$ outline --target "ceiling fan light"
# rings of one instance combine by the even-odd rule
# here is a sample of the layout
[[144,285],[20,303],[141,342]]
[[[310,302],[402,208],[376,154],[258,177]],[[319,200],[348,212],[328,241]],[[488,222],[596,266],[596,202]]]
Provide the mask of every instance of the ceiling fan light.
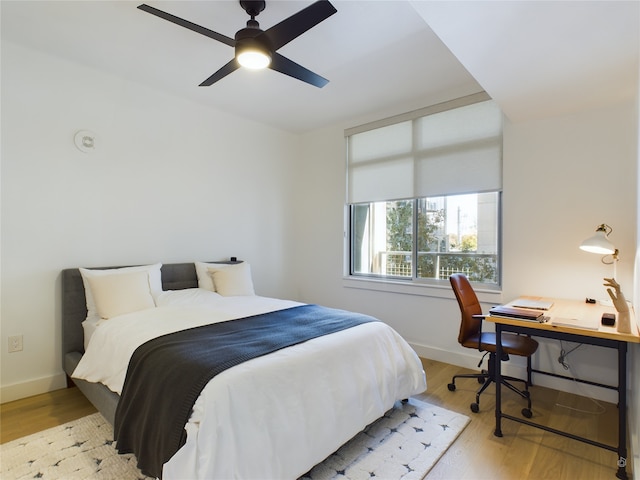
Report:
[[261,69],[268,67],[271,62],[271,57],[267,54],[259,50],[248,49],[239,53],[236,57],[241,66],[247,68],[256,70]]

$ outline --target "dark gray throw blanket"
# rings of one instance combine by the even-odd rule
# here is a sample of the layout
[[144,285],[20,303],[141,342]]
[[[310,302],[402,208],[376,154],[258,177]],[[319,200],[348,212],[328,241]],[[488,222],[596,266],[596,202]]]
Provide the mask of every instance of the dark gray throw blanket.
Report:
[[121,397],[115,414],[114,435],[119,453],[135,453],[139,467],[146,475],[160,478],[163,466],[186,441],[185,426],[191,414],[194,403],[204,387],[216,374],[243,362],[324,335],[376,320],[365,315],[313,305],[304,305],[279,311],[194,328],[165,335],[149,341],[137,348],[130,361]]

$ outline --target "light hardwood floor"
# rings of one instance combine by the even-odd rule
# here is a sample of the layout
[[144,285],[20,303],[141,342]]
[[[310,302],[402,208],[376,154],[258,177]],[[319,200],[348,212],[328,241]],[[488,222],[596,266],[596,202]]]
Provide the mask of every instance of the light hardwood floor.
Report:
[[[423,360],[428,384],[427,392],[416,397],[436,405],[468,415],[472,421],[427,476],[428,480],[447,479],[490,479],[495,480],[532,479],[615,479],[615,453],[507,420],[502,421],[503,438],[493,436],[495,424],[494,409],[494,389],[490,388],[481,396],[481,410],[477,415],[470,412],[469,405],[474,399],[478,383],[472,379],[460,379],[455,392],[451,392],[446,388],[453,374],[464,372],[462,368],[431,360]],[[532,393],[534,421],[551,425],[557,428],[569,429],[575,434],[588,436],[603,443],[615,445],[617,436],[617,410],[615,405],[601,402],[599,406],[589,399],[541,387],[533,386]],[[4,404],[0,408],[1,443],[94,413],[95,409],[76,388],[70,388]],[[524,402],[511,392],[504,392],[504,412],[519,415]],[[632,474],[628,465],[629,479]]]
[[54,391],[0,405],[0,443],[5,443],[12,440],[68,422],[96,412],[95,408],[77,388],[73,387]]

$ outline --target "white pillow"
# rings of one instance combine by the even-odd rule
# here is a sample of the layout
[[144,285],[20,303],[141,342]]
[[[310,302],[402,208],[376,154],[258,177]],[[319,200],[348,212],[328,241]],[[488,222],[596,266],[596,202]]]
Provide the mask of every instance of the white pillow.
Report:
[[120,273],[126,273],[144,271],[148,273],[150,290],[151,295],[155,298],[162,293],[161,269],[162,263],[157,264],[132,267],[126,267],[114,269],[89,269],[81,268],[79,269],[82,276],[85,293],[87,312],[87,320],[91,322],[97,322],[101,318],[97,311],[90,284],[88,279],[93,276],[99,276],[112,275]]
[[225,265],[221,265],[214,267],[209,267],[208,271],[215,287],[215,291],[223,296],[250,296],[255,295],[249,263],[244,262],[239,264]]
[[211,291],[215,291],[215,288],[213,284],[213,281],[208,271],[208,267],[212,267],[217,265],[213,263],[194,262],[198,281],[198,287],[207,290]]
[[219,263],[213,262],[209,263],[199,262],[194,262],[198,281],[198,288],[216,292],[216,289],[209,271],[207,270],[212,267],[215,268],[223,268],[229,266],[238,265],[236,264]]
[[101,318],[108,319],[112,317],[155,307],[155,303],[150,291],[149,276],[148,272],[142,271],[106,275],[90,276],[88,279],[98,314]]

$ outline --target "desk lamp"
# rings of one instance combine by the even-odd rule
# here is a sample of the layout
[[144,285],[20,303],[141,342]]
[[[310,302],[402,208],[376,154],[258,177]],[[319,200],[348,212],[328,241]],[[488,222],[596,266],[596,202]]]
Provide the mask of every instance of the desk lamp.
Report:
[[[597,227],[595,235],[592,236],[582,242],[579,249],[589,252],[603,255],[602,260],[601,258],[602,263],[609,265],[613,264],[613,278],[616,279],[616,267],[619,252],[617,248],[609,241],[608,236],[612,232],[612,228],[606,224],[602,224]],[[607,261],[606,259],[610,254],[612,257],[611,261]]]
[[[604,279],[606,283],[604,285],[607,289],[609,295],[618,314],[617,327],[617,331],[621,333],[631,333],[629,307],[619,285],[615,280],[616,274],[616,264],[618,260],[618,249],[609,241],[608,236],[612,231],[611,227],[605,224],[602,224],[597,227],[595,235],[583,241],[580,246],[582,250],[603,255],[601,261],[605,264],[613,264],[613,277]],[[612,261],[605,261],[608,255],[612,256]]]

